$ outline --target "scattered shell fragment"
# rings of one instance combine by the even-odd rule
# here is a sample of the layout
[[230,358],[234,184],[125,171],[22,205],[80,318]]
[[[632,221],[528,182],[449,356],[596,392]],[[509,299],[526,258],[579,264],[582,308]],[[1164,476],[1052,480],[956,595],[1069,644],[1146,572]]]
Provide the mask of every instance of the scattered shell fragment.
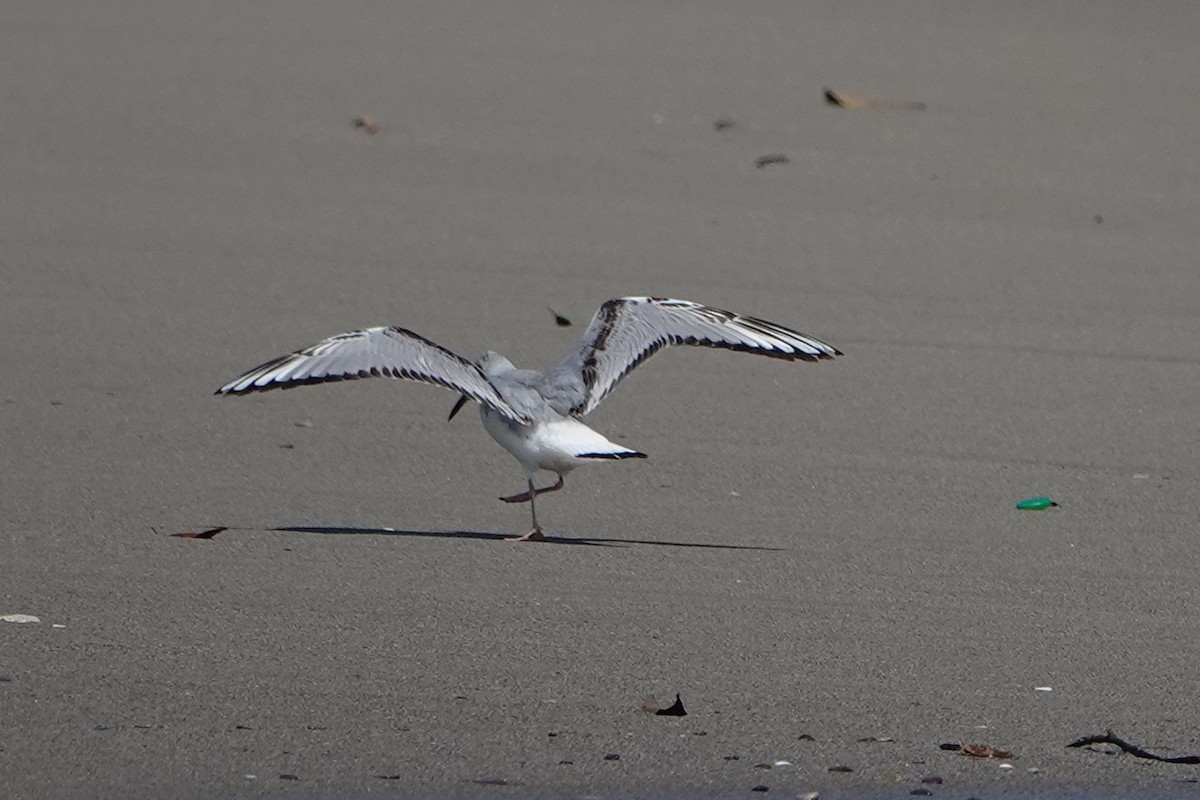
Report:
[[998,769],[1007,771],[1013,769],[1013,765],[1009,763],[1002,763],[998,765]]
[[811,791],[806,793],[799,796],[799,800],[819,800],[820,796],[819,792],[815,791]]
[[839,92],[826,88],[824,92],[824,98],[827,104],[840,108],[851,110],[908,110],[912,111],[923,110],[927,107],[923,102],[913,101],[899,101],[875,98],[861,95]]
[[1038,686],[1034,687],[1034,691],[1041,692],[1052,692],[1054,688],[1047,686]]
[[760,169],[773,164],[785,164],[790,163],[790,158],[784,154],[766,154],[755,159],[755,166]]
[[961,753],[966,756],[981,758],[1011,759],[1015,757],[1012,752],[1006,751],[986,745],[981,745],[970,743],[963,743],[961,749]]
[[677,692],[674,704],[664,709],[653,695],[647,696],[644,700],[641,706],[641,711],[661,716],[686,716],[687,713],[683,705],[679,694]]
[[34,615],[18,613],[0,616],[0,621],[22,624],[31,623],[40,623],[41,619]]
[[369,115],[362,115],[354,119],[352,123],[355,128],[362,129],[369,135],[373,135],[379,132],[379,125],[373,116]]
[[677,692],[674,704],[664,709],[657,699],[652,695],[647,696],[643,701],[640,709],[644,712],[662,716],[686,716],[687,713],[683,705],[679,694]]

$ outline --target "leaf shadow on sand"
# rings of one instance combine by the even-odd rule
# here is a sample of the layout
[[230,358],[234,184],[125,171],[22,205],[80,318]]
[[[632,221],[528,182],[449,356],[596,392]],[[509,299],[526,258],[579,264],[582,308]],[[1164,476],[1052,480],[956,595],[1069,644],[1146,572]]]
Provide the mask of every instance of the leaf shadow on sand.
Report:
[[[450,539],[465,539],[503,541],[510,538],[510,534],[478,531],[436,531],[383,528],[367,528],[332,526],[281,526],[269,529],[275,532],[308,533],[330,535],[371,535]],[[540,544],[576,545],[600,547],[623,547],[639,545],[725,550],[762,551],[782,551],[786,548],[745,545],[691,542],[679,542],[624,538],[580,538],[556,536],[547,536]]]

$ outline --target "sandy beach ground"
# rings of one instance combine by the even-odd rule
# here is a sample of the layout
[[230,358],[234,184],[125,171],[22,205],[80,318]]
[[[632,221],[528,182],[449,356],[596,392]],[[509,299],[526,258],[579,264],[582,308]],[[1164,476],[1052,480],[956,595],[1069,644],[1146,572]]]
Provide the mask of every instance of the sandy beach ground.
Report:
[[[1200,6],[1186,3],[512,3],[6,2],[0,10],[0,614],[36,614],[41,624],[0,623],[0,792],[7,798],[697,797],[904,796],[1194,795],[1200,768],[1064,747],[1105,728],[1166,757],[1200,753],[1197,588],[1200,176]],[[495,499],[521,489],[522,472],[468,413],[446,424],[452,394],[417,384],[368,381],[228,400],[211,392],[247,367],[337,332],[378,324],[404,325],[470,357],[491,347],[530,367],[556,363],[602,300],[630,293],[686,297],[787,324],[840,346],[846,358],[810,367],[697,349],[661,354],[631,376],[589,422],[650,458],[581,470],[538,506],[545,527],[568,542],[518,547],[498,540],[527,526],[526,510]],[[825,87],[926,108],[841,110],[822,101]],[[945,742],[983,743],[1015,753],[1002,763],[938,749]],[[681,694],[688,717],[644,715],[643,697]],[[1049,494],[1060,508],[1020,513],[1015,502]],[[169,536],[215,526],[230,528],[207,542]],[[374,136],[350,122],[366,113],[379,123]],[[577,323],[557,328],[548,307]]]

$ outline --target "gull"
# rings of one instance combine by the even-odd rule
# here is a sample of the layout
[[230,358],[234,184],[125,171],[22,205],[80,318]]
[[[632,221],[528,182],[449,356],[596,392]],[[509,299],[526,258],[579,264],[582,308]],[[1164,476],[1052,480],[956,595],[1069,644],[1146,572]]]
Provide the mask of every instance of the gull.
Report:
[[[678,345],[702,346],[751,353],[787,361],[815,362],[843,355],[835,347],[778,324],[685,300],[651,297],[622,297],[602,303],[576,347],[558,365],[547,370],[518,369],[504,356],[488,350],[472,362],[406,328],[381,326],[336,335],[314,345],[271,360],[240,375],[216,391],[217,395],[240,395],[328,382],[377,377],[422,381],[446,387],[461,395],[449,415],[451,420],[468,400],[479,403],[483,428],[524,468],[527,490],[501,499],[509,503],[529,502],[533,527],[527,532],[508,541],[537,541],[545,539],[536,515],[535,497],[564,488],[564,474],[587,462],[647,457],[644,453],[613,443],[581,421],[637,366],[664,347]],[[535,487],[534,476],[539,469],[557,474],[557,481],[548,487]]]

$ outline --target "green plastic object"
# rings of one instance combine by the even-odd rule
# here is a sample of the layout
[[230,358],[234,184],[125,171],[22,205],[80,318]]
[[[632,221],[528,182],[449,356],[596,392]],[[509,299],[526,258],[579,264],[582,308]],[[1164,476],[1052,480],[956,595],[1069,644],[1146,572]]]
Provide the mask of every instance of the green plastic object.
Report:
[[1057,502],[1052,501],[1049,497],[1036,497],[1023,500],[1016,504],[1016,509],[1039,511],[1058,506]]

